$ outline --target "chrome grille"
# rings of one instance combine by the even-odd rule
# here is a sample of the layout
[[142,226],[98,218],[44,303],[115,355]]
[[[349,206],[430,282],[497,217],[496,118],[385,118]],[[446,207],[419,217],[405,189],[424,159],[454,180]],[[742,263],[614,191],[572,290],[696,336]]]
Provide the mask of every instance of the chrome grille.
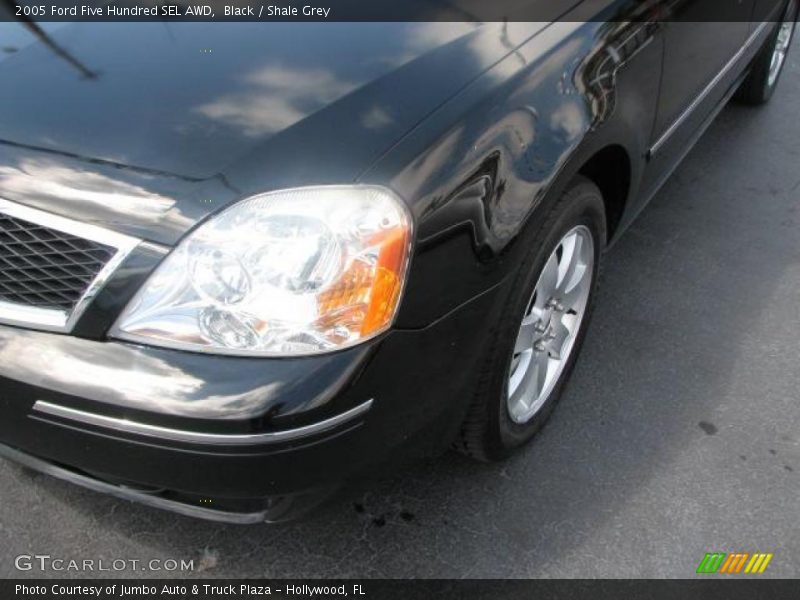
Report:
[[0,323],[4,323],[61,332],[69,332],[105,282],[141,240],[91,225],[11,202],[0,197]]
[[101,270],[116,253],[116,249],[99,243],[0,213],[0,300],[29,306],[59,309],[69,311],[73,309]]

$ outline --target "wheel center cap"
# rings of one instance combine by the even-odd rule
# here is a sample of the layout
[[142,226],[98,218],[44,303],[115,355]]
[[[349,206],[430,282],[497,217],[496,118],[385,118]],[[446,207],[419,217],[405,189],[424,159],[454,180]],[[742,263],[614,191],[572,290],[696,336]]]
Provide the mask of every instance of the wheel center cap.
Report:
[[553,348],[553,342],[557,337],[555,329],[556,324],[561,323],[561,319],[565,312],[565,308],[556,298],[552,298],[545,304],[545,311],[537,327],[537,332],[539,336],[534,345],[534,349],[539,352],[549,351],[559,355],[561,348]]
[[534,349],[537,351],[542,352],[549,349],[550,344],[555,337],[555,334],[553,324],[557,317],[554,310],[548,305],[547,309],[540,320],[536,328],[538,336],[534,344]]

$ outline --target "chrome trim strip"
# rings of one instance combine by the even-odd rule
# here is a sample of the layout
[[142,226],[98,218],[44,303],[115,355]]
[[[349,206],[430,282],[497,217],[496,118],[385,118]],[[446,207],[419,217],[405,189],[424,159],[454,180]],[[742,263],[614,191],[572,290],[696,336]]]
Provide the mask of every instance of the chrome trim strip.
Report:
[[719,83],[731,70],[740,59],[751,47],[767,26],[769,22],[762,22],[737,52],[725,65],[692,102],[672,123],[669,127],[656,141],[651,147],[648,154],[650,157],[654,156],[677,130],[691,115]]
[[[227,434],[207,433],[169,428],[129,420],[101,415],[63,406],[40,400],[35,402],[33,410],[39,413],[79,422],[84,424],[113,429],[118,431],[173,441],[197,444],[226,445],[251,445],[277,443],[306,437],[332,429],[365,413],[371,408],[373,400],[371,399],[355,407],[328,419],[298,428],[253,434]],[[31,418],[38,418],[33,413]]]
[[19,204],[0,198],[0,213],[24,220],[111,247],[118,250],[100,271],[70,312],[57,309],[47,309],[0,301],[0,323],[21,326],[33,327],[37,329],[66,333],[71,331],[90,303],[103,287],[111,276],[136,246],[142,243],[140,239],[111,231],[102,227],[81,222]]
[[42,473],[85,488],[110,495],[117,498],[135,502],[155,508],[167,510],[187,516],[225,523],[238,524],[255,524],[269,521],[269,510],[249,513],[239,513],[217,510],[183,503],[116,485],[78,473],[43,460],[4,445],[0,445],[0,456],[26,467]]

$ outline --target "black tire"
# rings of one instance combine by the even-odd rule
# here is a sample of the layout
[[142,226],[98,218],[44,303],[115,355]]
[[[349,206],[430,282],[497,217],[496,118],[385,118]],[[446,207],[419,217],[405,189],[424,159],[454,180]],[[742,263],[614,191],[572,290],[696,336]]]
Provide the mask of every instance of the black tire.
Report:
[[[740,103],[753,106],[763,105],[768,102],[774,93],[785,65],[785,61],[781,64],[776,77],[770,82],[770,70],[772,62],[773,53],[779,40],[779,34],[783,23],[789,22],[794,23],[798,16],[798,0],[788,0],[782,14],[781,22],[775,23],[773,28],[774,30],[752,63],[750,72],[737,91],[733,99]],[[789,45],[794,34],[790,34]]]
[[[602,195],[596,184],[579,175],[550,209],[542,224],[534,246],[523,260],[492,339],[488,346],[474,397],[454,445],[457,450],[476,459],[486,461],[501,460],[531,439],[543,426],[561,395],[573,369],[587,330],[594,302],[602,252],[606,242],[606,221]],[[512,420],[507,404],[508,378],[514,346],[521,321],[546,262],[566,233],[580,225],[587,226],[595,243],[591,287],[583,319],[576,335],[572,350],[556,383],[541,408],[527,421],[521,424]]]

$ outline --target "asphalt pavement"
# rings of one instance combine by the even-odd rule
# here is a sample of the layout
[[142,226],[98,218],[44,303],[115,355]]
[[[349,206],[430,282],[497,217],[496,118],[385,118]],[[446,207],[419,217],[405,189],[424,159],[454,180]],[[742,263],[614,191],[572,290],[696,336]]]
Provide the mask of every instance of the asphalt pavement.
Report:
[[[207,523],[116,500],[0,462],[0,577],[100,576],[301,577],[691,577],[706,551],[774,553],[764,577],[800,577],[800,178],[800,44],[795,44],[773,103],[761,109],[728,106],[670,180],[608,256],[596,314],[572,382],[552,420],[533,444],[504,464],[480,465],[452,453],[382,479],[355,484],[304,520],[286,525],[243,527]],[[193,573],[137,570],[93,572],[17,571],[14,558],[22,554],[45,554],[66,559],[195,560]]]

